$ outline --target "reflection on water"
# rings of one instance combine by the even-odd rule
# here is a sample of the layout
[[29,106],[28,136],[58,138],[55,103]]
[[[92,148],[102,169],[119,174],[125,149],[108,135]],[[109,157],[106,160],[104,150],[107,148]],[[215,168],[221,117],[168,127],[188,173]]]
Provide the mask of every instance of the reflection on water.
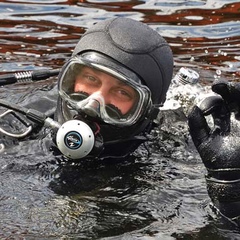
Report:
[[[155,140],[145,147],[143,146],[130,158],[123,162],[103,162],[71,164],[63,163],[49,152],[48,132],[45,139],[39,138],[15,146],[0,157],[1,172],[0,177],[0,239],[95,239],[100,238],[119,239],[236,239],[240,236],[238,230],[215,216],[210,206],[204,178],[205,170],[198,155],[194,149],[188,135],[185,118],[177,112],[170,111],[163,114],[163,126],[153,134]],[[200,73],[202,84],[209,85],[217,78],[231,80],[238,80],[240,67],[240,35],[239,20],[240,2],[231,0],[220,1],[208,0],[204,1],[200,0],[184,1],[179,0],[163,1],[116,1],[98,0],[85,1],[45,0],[19,1],[0,1],[0,67],[1,73],[14,71],[47,68],[59,68],[71,54],[72,50],[80,37],[89,26],[98,21],[115,16],[126,16],[147,23],[162,34],[171,45],[175,60],[175,73],[180,66],[190,66]],[[1,97],[13,102],[25,103],[31,99],[36,99],[51,90],[56,79],[25,85],[11,85],[0,88]]]

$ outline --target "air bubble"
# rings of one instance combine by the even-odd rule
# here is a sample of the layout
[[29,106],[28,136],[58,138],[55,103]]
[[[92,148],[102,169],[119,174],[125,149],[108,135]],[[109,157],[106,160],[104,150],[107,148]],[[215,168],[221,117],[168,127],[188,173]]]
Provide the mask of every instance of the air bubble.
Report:
[[218,69],[217,68],[216,73],[218,76],[221,75],[221,71],[222,70]]

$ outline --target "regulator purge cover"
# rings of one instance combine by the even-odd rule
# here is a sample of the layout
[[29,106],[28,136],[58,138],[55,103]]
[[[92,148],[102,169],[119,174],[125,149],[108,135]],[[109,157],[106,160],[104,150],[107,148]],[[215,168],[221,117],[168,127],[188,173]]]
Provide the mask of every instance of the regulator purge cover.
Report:
[[59,149],[63,154],[64,155],[72,159],[79,159],[84,157],[89,154],[92,149],[94,145],[94,141],[95,141],[94,135],[90,127],[85,123],[81,121],[77,120],[72,120],[65,122],[59,129],[56,138],[57,145]]

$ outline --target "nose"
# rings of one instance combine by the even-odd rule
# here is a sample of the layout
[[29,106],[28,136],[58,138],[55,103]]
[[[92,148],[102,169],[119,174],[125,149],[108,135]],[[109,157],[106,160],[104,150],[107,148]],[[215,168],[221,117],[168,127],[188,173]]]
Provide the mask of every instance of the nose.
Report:
[[106,86],[101,86],[101,88],[95,93],[97,94],[103,98],[104,99],[104,103],[106,104],[110,104],[111,102],[111,100],[109,92],[110,91],[108,87],[109,86],[104,85]]

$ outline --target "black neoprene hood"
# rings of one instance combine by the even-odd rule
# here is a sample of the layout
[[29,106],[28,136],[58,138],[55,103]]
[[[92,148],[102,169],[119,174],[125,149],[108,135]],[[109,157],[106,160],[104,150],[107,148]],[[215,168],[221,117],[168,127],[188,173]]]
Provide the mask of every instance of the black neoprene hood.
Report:
[[165,102],[166,94],[172,78],[173,64],[173,59],[172,52],[167,42],[155,31],[147,25],[143,23],[127,18],[114,18],[100,22],[99,22],[90,28],[81,38],[74,50],[73,55],[78,55],[84,52],[93,51],[104,54],[118,62],[135,73],[150,90],[152,94],[152,100],[154,104],[159,104]]

